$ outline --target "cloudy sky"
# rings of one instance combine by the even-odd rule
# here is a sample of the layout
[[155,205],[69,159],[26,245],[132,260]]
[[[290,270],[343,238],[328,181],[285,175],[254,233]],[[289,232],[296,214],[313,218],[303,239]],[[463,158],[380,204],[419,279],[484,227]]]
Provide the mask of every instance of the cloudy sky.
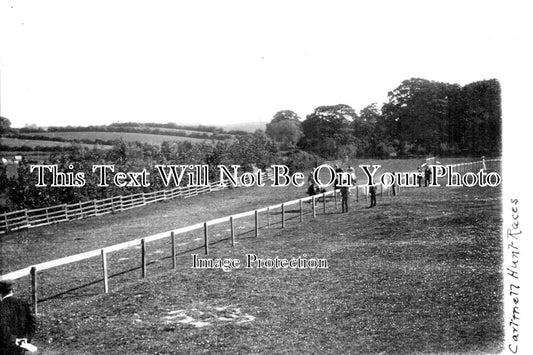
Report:
[[34,123],[40,125],[74,125],[105,124],[118,121],[197,123],[204,124],[268,121],[281,109],[293,109],[303,118],[318,106],[345,103],[358,110],[373,102],[381,103],[387,101],[387,94],[404,80],[415,77],[464,85],[474,81],[495,78],[501,81],[504,90],[520,79],[513,67],[530,63],[521,52],[531,44],[527,42],[530,18],[524,2],[517,2],[511,7],[508,2],[480,1],[226,1],[72,1],[0,0],[0,23],[1,115],[9,118],[15,128]]

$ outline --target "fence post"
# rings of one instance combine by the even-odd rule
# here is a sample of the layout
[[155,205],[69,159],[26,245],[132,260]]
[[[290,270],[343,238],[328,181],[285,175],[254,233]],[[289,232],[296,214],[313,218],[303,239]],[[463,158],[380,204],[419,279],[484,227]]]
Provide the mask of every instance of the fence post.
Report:
[[267,226],[269,233],[270,231],[270,206],[268,206],[267,209]]
[[333,191],[334,193],[334,197],[335,209],[338,209],[337,193],[337,189],[335,189]]
[[323,200],[323,213],[327,212],[326,211],[326,194],[324,193],[322,194]]
[[97,202],[95,198],[93,201],[94,210],[94,214],[96,217],[97,213]]
[[283,203],[281,206],[282,224],[282,228],[286,227],[285,226],[285,206]]
[[[25,219],[26,227],[29,227],[29,218],[27,209],[24,210],[25,214]],[[7,227],[7,219],[6,221],[6,227]],[[7,232],[7,228],[6,228],[6,232]]]
[[143,205],[146,205],[146,199],[145,194],[146,193],[142,192]]
[[141,239],[141,259],[142,277],[145,278],[146,276],[146,255],[145,238]]
[[204,222],[204,244],[205,254],[207,255],[209,254],[208,239],[208,229],[207,222]]
[[232,248],[235,244],[235,240],[234,225],[234,221],[233,216],[230,216],[230,230],[231,240]]
[[258,210],[255,210],[255,236],[257,239],[258,235],[259,223],[258,214]]
[[171,245],[172,251],[171,249],[172,261],[172,268],[175,269],[176,267],[176,258],[175,241],[175,235],[173,230],[170,235],[171,239]]
[[300,223],[304,222],[303,221],[303,203],[301,199],[299,200],[300,214]]
[[9,231],[8,223],[7,214],[4,214],[5,229],[6,233]]
[[36,267],[32,267],[30,270],[31,278],[32,298],[33,309],[36,316],[38,311],[37,306],[38,298],[37,293],[37,289],[38,285],[37,280],[37,272]]
[[315,201],[315,197],[313,194],[312,199],[312,204],[313,218],[316,218],[316,210]]
[[67,204],[64,204],[64,209],[65,219],[68,220],[69,220],[68,215]]
[[47,223],[48,223],[50,222],[49,217],[48,206],[45,210]]
[[108,293],[108,278],[107,265],[106,254],[105,249],[101,249],[102,264],[103,272],[104,289],[104,293]]
[[119,195],[120,207],[120,211],[123,211],[123,202],[122,195]]
[[380,195],[382,201],[383,199],[383,184],[380,184],[381,189],[380,190]]
[[356,186],[356,202],[359,202],[359,191],[358,193],[359,189],[359,186]]
[[365,201],[368,201],[368,185],[364,187],[365,199]]

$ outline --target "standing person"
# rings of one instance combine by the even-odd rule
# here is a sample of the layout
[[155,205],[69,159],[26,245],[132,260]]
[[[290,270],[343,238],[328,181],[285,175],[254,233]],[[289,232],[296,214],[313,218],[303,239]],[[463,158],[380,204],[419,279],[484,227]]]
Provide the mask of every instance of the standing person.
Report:
[[26,350],[19,346],[26,342],[30,342],[36,330],[36,321],[28,303],[21,299],[13,297],[13,282],[8,280],[0,281],[0,355],[14,355],[25,354]]
[[371,185],[369,188],[370,198],[370,208],[376,206],[376,187],[375,185]]
[[343,169],[341,168],[337,165],[335,165],[335,175],[334,186],[334,190],[337,190],[340,183],[340,179],[339,174],[343,172]]
[[349,190],[349,186],[343,186],[339,189],[341,190],[342,202],[342,213],[346,213],[348,212],[348,208]]
[[392,188],[392,192],[393,196],[396,196],[397,178],[399,178],[399,176],[397,177],[395,173],[396,172],[392,172],[393,179]]
[[355,186],[357,182],[357,180],[354,168],[350,166],[349,168],[348,166],[348,173],[350,174],[351,180],[351,184]]
[[431,179],[431,171],[429,166],[426,166],[424,172],[424,179],[425,187],[429,186]]
[[423,175],[421,168],[422,167],[418,167],[417,170],[417,178],[418,186],[421,187],[422,187],[422,183]]

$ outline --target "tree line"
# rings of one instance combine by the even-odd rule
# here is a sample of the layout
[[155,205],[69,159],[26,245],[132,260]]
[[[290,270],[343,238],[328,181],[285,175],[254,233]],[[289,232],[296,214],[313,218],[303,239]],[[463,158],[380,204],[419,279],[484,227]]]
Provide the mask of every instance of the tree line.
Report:
[[28,208],[37,208],[66,203],[81,202],[121,195],[127,195],[142,192],[158,191],[166,188],[159,178],[151,179],[149,187],[118,187],[111,184],[107,187],[98,187],[98,175],[92,172],[92,165],[114,165],[115,172],[136,172],[145,169],[153,176],[158,177],[159,175],[155,165],[208,165],[212,181],[219,181],[217,165],[241,165],[240,171],[253,171],[254,167],[263,168],[272,164],[286,164],[296,171],[304,169],[304,164],[314,165],[319,159],[306,153],[288,154],[280,158],[278,150],[270,138],[261,130],[229,142],[219,142],[215,144],[199,143],[192,143],[188,141],[172,142],[167,141],[159,145],[137,142],[126,142],[122,141],[109,150],[88,149],[80,147],[51,154],[46,165],[57,165],[59,173],[71,173],[84,172],[86,183],[80,187],[51,187],[51,174],[46,173],[45,177],[48,187],[37,187],[37,173],[31,171],[32,162],[24,161],[20,162],[16,176],[7,177],[6,166],[0,168],[0,192],[4,197],[0,212]]
[[388,101],[380,106],[376,103],[372,103],[358,112],[348,105],[342,104],[318,107],[302,121],[291,109],[278,112],[267,126],[266,132],[278,145],[282,149],[292,149],[297,148],[314,153],[324,158],[384,157],[402,157],[426,155],[452,156],[465,155],[501,155],[501,95],[499,82],[495,79],[480,81],[463,86],[415,78],[404,81],[392,91],[388,93]]
[[[87,183],[82,187],[36,187],[36,173],[30,173],[30,162],[21,161],[16,176],[7,176],[6,167],[0,168],[0,211],[42,207],[136,193],[160,190],[164,188],[158,179],[154,179],[150,187],[141,188],[97,187],[96,175],[90,174],[93,164],[114,164],[117,171],[140,171],[146,168],[150,174],[158,175],[154,165],[161,164],[209,165],[211,173],[217,172],[217,165],[241,165],[244,171],[251,171],[253,167],[263,168],[272,164],[286,164],[293,171],[304,171],[315,166],[326,159],[365,157],[381,158],[432,155],[446,156],[461,155],[499,155],[501,151],[501,103],[499,82],[493,79],[476,82],[463,86],[420,79],[404,80],[396,89],[388,93],[388,101],[379,106],[374,102],[358,112],[348,105],[342,104],[318,107],[303,120],[292,110],[283,110],[276,113],[264,132],[259,130],[254,133],[243,133],[227,141],[217,141],[213,143],[164,142],[160,145],[151,145],[147,143],[115,141],[111,150],[89,149],[79,146],[51,154],[47,164],[57,164],[60,172],[79,171],[86,172]],[[9,121],[2,118],[2,133],[10,132]],[[126,124],[123,129],[135,129]]]
[[[50,127],[44,128],[32,126],[22,128],[15,130],[11,129],[11,136],[15,138],[21,138],[28,139],[29,136],[19,134],[26,133],[34,133],[34,139],[42,139],[43,136],[38,133],[53,132],[112,132],[139,133],[161,135],[183,137],[201,139],[224,140],[232,139],[235,132],[225,132],[221,129],[209,126],[185,126],[175,125],[171,123],[165,124],[147,124],[127,122],[128,123],[114,123],[110,125],[71,126],[59,127]],[[90,139],[84,139],[84,143],[94,143],[98,140],[100,145],[102,140],[96,138],[91,141]],[[55,140],[60,140],[60,137],[51,137]],[[193,132],[178,130],[183,129],[191,130]],[[73,141],[75,139],[68,139]]]

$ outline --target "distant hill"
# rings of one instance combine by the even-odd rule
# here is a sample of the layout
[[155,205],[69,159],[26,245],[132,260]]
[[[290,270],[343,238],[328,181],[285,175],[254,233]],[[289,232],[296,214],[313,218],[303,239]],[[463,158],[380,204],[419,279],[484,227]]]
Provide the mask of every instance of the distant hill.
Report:
[[228,131],[237,130],[249,132],[253,133],[254,132],[258,129],[263,130],[265,130],[267,122],[248,122],[244,123],[240,123],[232,124],[220,125],[216,126],[225,130],[223,131]]

